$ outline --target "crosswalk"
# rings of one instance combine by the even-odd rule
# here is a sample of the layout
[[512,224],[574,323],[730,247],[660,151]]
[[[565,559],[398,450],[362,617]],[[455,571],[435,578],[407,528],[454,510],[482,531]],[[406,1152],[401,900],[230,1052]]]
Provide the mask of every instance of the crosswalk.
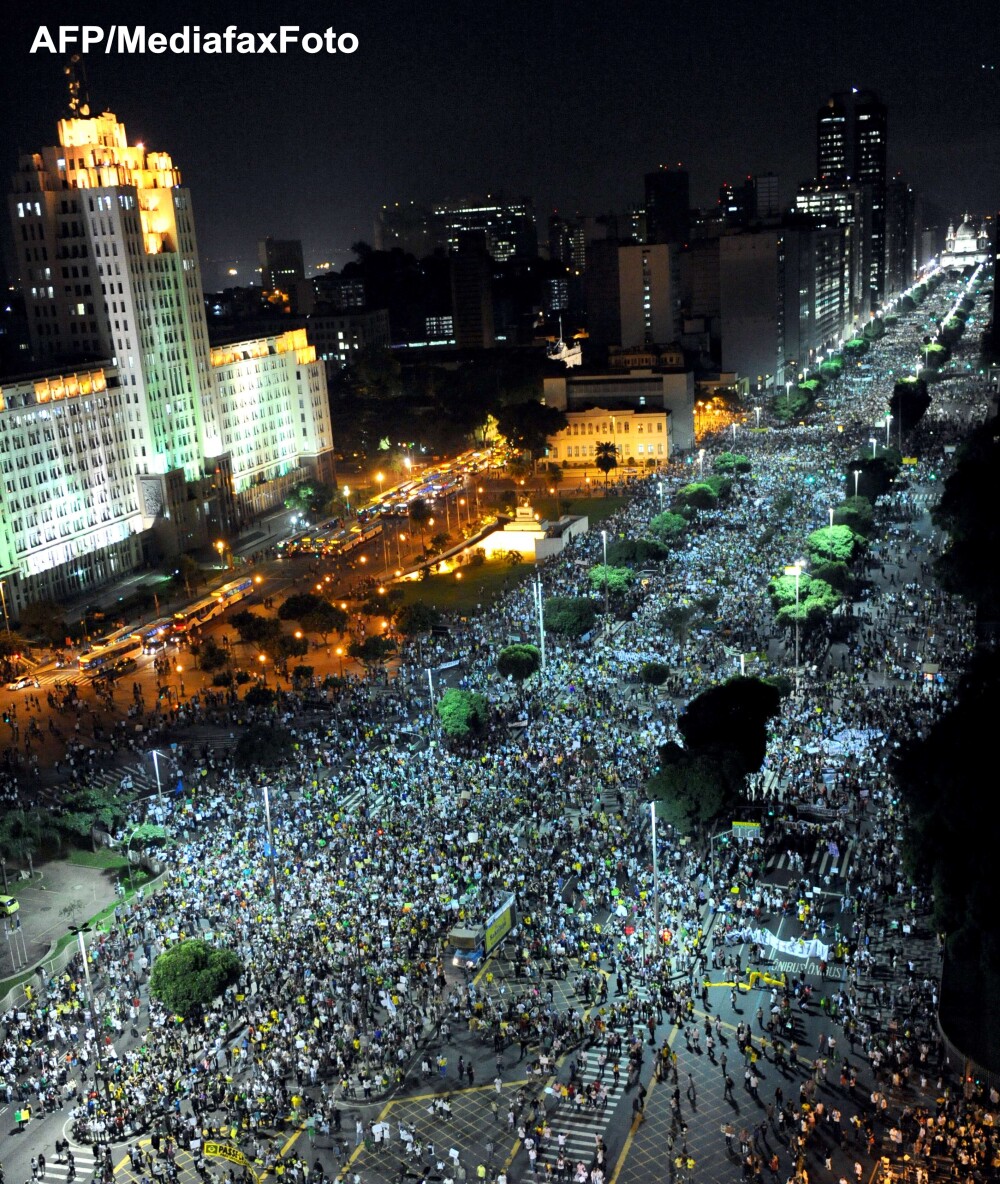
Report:
[[785,850],[771,857],[767,866],[768,873],[783,871],[803,876],[812,882],[823,881],[840,882],[849,875],[858,853],[858,844],[856,840],[851,839],[841,843],[822,841],[804,862],[804,868],[799,866],[797,859],[794,865],[788,851]]
[[[74,1180],[85,1184],[94,1178],[96,1162],[90,1149],[76,1146],[70,1150],[73,1157],[75,1172]],[[61,1163],[53,1157],[47,1160],[44,1177],[40,1177],[44,1183],[57,1182],[61,1184],[68,1184],[71,1178],[69,1161],[64,1158]]]

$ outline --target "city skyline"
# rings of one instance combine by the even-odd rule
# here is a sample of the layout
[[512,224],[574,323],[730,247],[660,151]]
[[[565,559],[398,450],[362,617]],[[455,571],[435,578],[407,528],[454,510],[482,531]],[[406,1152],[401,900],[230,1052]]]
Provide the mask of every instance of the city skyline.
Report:
[[694,14],[633,8],[611,14],[601,5],[576,6],[571,14],[515,3],[487,22],[449,3],[418,11],[387,1],[364,7],[343,5],[319,17],[309,6],[291,3],[278,15],[258,4],[217,4],[210,19],[190,6],[146,3],[139,10],[112,2],[75,17],[52,3],[13,16],[6,45],[0,158],[9,175],[19,151],[47,140],[67,101],[62,56],[28,53],[40,23],[120,20],[170,32],[185,24],[263,30],[298,21],[302,29],[351,29],[359,40],[355,54],[246,57],[87,55],[84,61],[91,111],[113,110],[152,147],[166,147],[185,162],[186,181],[197,193],[202,258],[254,257],[256,240],[267,235],[303,240],[308,267],[336,250],[342,263],[353,240],[372,241],[374,214],[387,201],[435,202],[499,190],[532,196],[540,223],[551,211],[622,212],[643,199],[643,175],[661,164],[683,164],[690,174],[692,205],[714,205],[720,184],[770,170],[779,175],[783,206],[814,170],[814,112],[830,93],[855,87],[875,89],[889,110],[889,175],[901,172],[922,198],[949,212],[992,209],[1000,152],[996,141],[997,81],[979,41],[991,17],[983,2],[955,8],[945,51],[891,4],[874,11],[844,3],[823,14],[798,13],[792,26],[777,5],[758,7],[752,19],[733,13],[710,38]]

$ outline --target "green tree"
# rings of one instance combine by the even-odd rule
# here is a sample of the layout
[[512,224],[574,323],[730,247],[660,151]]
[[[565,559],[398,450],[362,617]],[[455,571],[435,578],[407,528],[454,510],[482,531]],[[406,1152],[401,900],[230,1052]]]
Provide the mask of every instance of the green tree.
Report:
[[518,682],[522,682],[540,669],[541,656],[539,648],[530,644],[515,643],[502,649],[498,655],[497,662],[498,673],[503,677],[510,677]]
[[291,510],[314,516],[328,512],[332,504],[334,496],[334,491],[332,487],[318,480],[311,480],[297,484],[285,499],[285,507]]
[[348,648],[348,652],[351,657],[362,662],[368,670],[382,667],[396,651],[396,643],[389,638],[377,635],[369,635],[361,641],[352,642]]
[[719,454],[713,462],[713,469],[715,473],[726,475],[731,474],[745,474],[751,472],[752,464],[746,455],[726,451]]
[[475,734],[480,734],[485,731],[488,721],[488,701],[482,694],[455,688],[447,688],[437,701],[436,709],[444,733],[453,739],[465,739]]
[[301,657],[307,655],[309,648],[308,640],[304,637],[299,638],[285,633],[279,633],[274,637],[267,640],[264,644],[265,649],[277,662],[286,662],[291,658]]
[[615,444],[609,441],[599,442],[595,443],[595,465],[604,475],[606,492],[610,472],[618,466],[617,452]]
[[926,381],[918,377],[908,377],[896,381],[889,404],[889,410],[893,417],[894,424],[898,429],[901,422],[901,431],[907,433],[914,429],[921,420],[930,406],[931,400]]
[[670,511],[666,511],[657,515],[650,521],[649,529],[652,534],[665,543],[675,543],[682,538],[688,529],[689,524],[686,518],[680,514]]
[[532,399],[522,402],[509,404],[499,409],[497,415],[498,430],[512,448],[520,452],[527,452],[536,457],[546,449],[548,439],[564,429],[568,422],[564,412]]
[[673,637],[683,653],[691,626],[697,615],[695,607],[688,603],[678,603],[669,606],[660,612],[658,619],[660,623]]
[[820,528],[810,533],[806,540],[806,548],[812,561],[815,562],[819,560],[848,563],[852,562],[863,544],[864,540],[845,525],[835,525]]
[[642,664],[639,673],[641,681],[647,689],[652,686],[662,686],[670,675],[670,667],[660,662],[650,661]]
[[242,641],[255,645],[263,645],[274,640],[281,632],[281,627],[278,621],[243,609],[229,618],[229,623],[236,631]]
[[326,603],[321,597],[313,593],[299,593],[292,595],[285,599],[279,607],[277,613],[278,620],[286,620],[301,621],[303,617],[317,610],[321,604]]
[[420,536],[422,550],[426,550],[424,539],[424,529],[433,516],[429,502],[424,497],[416,497],[409,502],[408,513],[410,522],[416,526]]
[[606,586],[610,596],[616,596],[624,594],[637,578],[635,573],[630,567],[614,567],[610,565],[597,564],[590,569],[589,575],[591,586],[595,590],[603,592]]
[[348,613],[338,605],[321,600],[315,608],[301,617],[299,622],[304,630],[311,633],[319,634],[325,647],[330,632],[343,633],[349,620]]
[[238,981],[243,972],[243,966],[238,956],[231,950],[210,945],[201,939],[187,939],[167,948],[154,961],[150,979],[149,993],[173,1013],[186,1018],[206,1008],[228,988]]
[[592,631],[596,616],[596,607],[594,601],[586,597],[551,597],[545,599],[543,607],[543,618],[545,629],[552,633],[569,637],[580,637]]
[[675,495],[673,503],[675,507],[682,508],[704,510],[711,510],[716,508],[719,500],[715,491],[707,481],[691,482],[680,488]]
[[401,607],[396,618],[396,628],[404,636],[411,637],[428,632],[441,623],[441,613],[436,607],[421,601],[415,601]]
[[219,670],[229,663],[229,653],[210,636],[199,648],[198,659],[200,668],[209,673]]
[[856,534],[867,538],[871,537],[874,521],[874,514],[871,501],[863,496],[847,498],[834,508],[834,524],[847,526]]

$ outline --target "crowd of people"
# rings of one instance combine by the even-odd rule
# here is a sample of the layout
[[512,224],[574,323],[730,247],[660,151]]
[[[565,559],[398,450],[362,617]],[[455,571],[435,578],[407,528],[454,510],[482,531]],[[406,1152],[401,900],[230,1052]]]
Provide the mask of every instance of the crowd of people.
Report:
[[[88,951],[95,1008],[79,956],[58,974],[43,968],[24,1002],[1,1019],[0,1091],[41,1113],[68,1108],[78,1141],[99,1146],[154,1131],[158,1150],[187,1147],[210,1174],[200,1149],[212,1135],[238,1143],[260,1170],[278,1168],[279,1133],[310,1122],[332,1147],[313,1167],[293,1156],[280,1166],[314,1184],[348,1170],[344,1115],[440,1076],[444,1092],[475,1084],[474,1068],[453,1056],[453,1034],[473,1030],[502,1082],[515,1063],[552,1086],[548,1093],[524,1092],[496,1112],[496,1128],[526,1149],[510,1168],[490,1161],[490,1178],[550,1175],[601,1184],[609,1168],[600,1141],[590,1163],[571,1163],[558,1142],[560,1107],[602,1109],[620,1078],[645,1097],[651,1043],[655,1075],[672,1089],[670,1151],[685,1166],[706,1139],[681,1089],[704,1044],[727,1092],[734,1088],[711,973],[767,969],[772,953],[754,934],[777,926],[828,949],[820,974],[790,973],[765,991],[757,1028],[741,1023],[735,1039],[759,1122],[725,1137],[746,1179],[807,1179],[814,1168],[906,1152],[923,1171],[946,1159],[966,1179],[998,1163],[992,1123],[997,1098],[954,1089],[936,1027],[937,972],[914,952],[929,899],[903,878],[898,853],[905,810],[890,776],[892,742],[933,721],[974,642],[970,613],[930,584],[928,565],[938,541],[924,522],[929,477],[965,429],[964,417],[931,412],[919,430],[910,485],[876,506],[877,536],[854,629],[838,641],[827,628],[804,635],[802,680],[771,724],[766,761],[751,790],[766,810],[759,839],[712,852],[660,833],[655,884],[642,790],[685,702],[752,655],[751,672],[776,671],[791,662],[790,638],[776,628],[765,586],[845,495],[845,467],[884,410],[885,382],[860,385],[841,379],[842,433],[832,424],[745,433],[738,443],[754,465],[721,510],[702,512],[674,561],[653,577],[630,616],[589,646],[549,639],[545,680],[512,691],[494,669],[499,640],[536,634],[531,591],[516,588],[482,614],[450,626],[461,682],[528,721],[514,729],[499,715],[483,745],[450,745],[438,730],[415,648],[406,650],[387,690],[349,681],[336,689],[336,712],[309,723],[290,694],[268,710],[296,734],[292,759],[266,778],[275,843],[270,848],[260,778],[206,765],[195,749],[177,758],[198,776],[195,795],[170,796],[150,809],[179,838],[157,891],[122,904]],[[226,996],[181,1024],[148,994],[150,966],[175,941],[201,934],[236,951],[245,970]],[[513,892],[520,920],[493,972],[472,982],[447,965],[448,932],[481,923]],[[610,539],[636,538],[693,471],[680,462],[635,487],[606,525]],[[541,572],[546,595],[582,595],[602,544],[593,531]],[[677,637],[662,621],[664,607],[706,603],[716,625]],[[836,846],[854,854],[820,885],[810,877],[813,854]],[[673,670],[660,695],[643,695],[637,671],[653,659]],[[765,1099],[753,1068],[759,1057],[789,1080]],[[457,1181],[460,1164],[431,1157],[420,1171]],[[186,708],[234,723],[232,703]],[[887,340],[872,364],[890,374],[898,363]],[[823,1032],[808,1052],[800,1015]],[[664,1031],[683,1030],[686,1051],[674,1054]],[[374,1124],[358,1117],[355,1139],[374,1138]],[[239,722],[253,726],[255,709],[239,708]],[[571,977],[574,998],[552,989]],[[772,874],[783,855],[792,878]]]

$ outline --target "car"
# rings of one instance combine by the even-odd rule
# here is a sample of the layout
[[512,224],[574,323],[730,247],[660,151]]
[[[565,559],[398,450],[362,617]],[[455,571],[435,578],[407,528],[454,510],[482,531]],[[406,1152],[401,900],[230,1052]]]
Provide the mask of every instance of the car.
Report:
[[31,676],[22,676],[16,680],[7,684],[7,691],[16,691],[30,687],[39,687],[39,683],[38,679]]
[[20,906],[18,901],[15,897],[7,895],[0,895],[0,916],[10,916],[19,911]]

